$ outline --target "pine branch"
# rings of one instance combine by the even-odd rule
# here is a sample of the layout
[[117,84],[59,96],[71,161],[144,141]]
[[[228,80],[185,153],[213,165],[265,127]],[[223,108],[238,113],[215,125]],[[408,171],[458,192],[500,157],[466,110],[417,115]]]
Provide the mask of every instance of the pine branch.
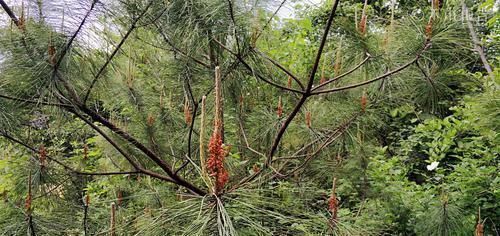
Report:
[[227,51],[239,60],[244,67],[249,71],[250,75],[254,76],[259,79],[265,82],[266,83],[278,88],[284,90],[297,93],[305,93],[302,91],[286,87],[278,84],[266,78],[257,72],[245,61],[243,57],[234,52],[220,42],[215,39],[212,40],[217,43],[220,47]]
[[[346,132],[348,128],[362,113],[357,113],[354,115],[348,120],[340,125],[323,143],[320,147],[316,149],[313,153],[307,154],[307,158],[298,166],[292,170],[288,173],[280,177],[288,177],[292,175],[298,171],[302,169],[316,156],[323,150],[334,142]],[[282,170],[277,170],[280,171]]]
[[56,63],[53,70],[54,70],[54,74],[59,68],[64,58],[68,51],[71,47],[74,41],[78,35],[81,31],[83,27],[94,8],[98,0],[93,0],[89,10],[88,10],[83,19],[79,25],[77,29],[68,41],[68,42],[64,48],[61,52],[59,58]]
[[14,23],[17,27],[20,27],[20,22],[16,15],[13,12],[10,7],[6,4],[4,0],[0,0],[0,4],[4,10],[9,16]]
[[[143,144],[128,133],[121,129],[111,122],[92,110],[83,105],[79,105],[78,109],[90,117],[94,121],[98,122],[106,127],[137,148],[147,156],[151,160],[157,164],[168,176],[175,183],[186,188],[196,194],[204,196],[205,192],[187,181],[179,176],[173,171],[171,166]],[[90,125],[93,123],[87,123]]]
[[427,73],[420,65],[418,61],[419,60],[415,61],[415,64],[419,69],[424,77],[431,85],[433,90],[436,91],[437,91],[434,81],[432,79]]
[[[0,5],[9,16],[14,23],[18,29],[24,33],[24,22],[21,22],[13,12],[11,8],[6,4],[4,0],[0,0]],[[26,41],[26,38],[24,34],[23,34],[21,38],[22,44],[26,51],[29,56],[29,57],[33,62],[33,59],[30,54],[30,50]]]
[[385,78],[402,71],[417,62],[420,57],[421,57],[422,53],[426,51],[431,45],[431,43],[428,39],[425,43],[423,48],[419,51],[415,57],[415,58],[401,66],[384,74],[369,80],[358,83],[345,86],[316,92],[313,92],[312,95],[324,94],[329,93],[347,90],[367,85]]
[[[177,184],[185,187],[191,191],[200,195],[204,195],[202,190],[195,187],[191,184],[187,182],[183,179],[176,175],[172,175],[172,171],[164,161],[160,159],[163,165],[159,167],[167,166],[165,168],[171,172],[166,171],[169,176],[165,176],[146,169],[142,167],[139,163],[135,162],[132,157],[127,154],[116,142],[97,126],[87,119],[80,114],[72,108],[67,108],[66,110],[73,114],[83,121],[102,136],[106,139],[106,141],[116,149],[121,155],[125,157],[130,164],[139,172],[152,177]],[[100,173],[84,172],[78,171],[56,159],[55,158],[47,157],[49,160],[53,161],[68,170],[77,174],[84,175],[113,175],[111,174],[104,173]],[[33,151],[37,152],[38,150],[29,146],[25,143],[18,140],[13,137],[2,131],[0,135]],[[106,120],[95,113],[90,113],[95,116],[90,116],[94,119],[97,117],[101,119]],[[148,150],[145,146],[139,143],[142,148],[146,148],[151,154],[152,152]],[[126,136],[132,138],[126,133],[122,131]],[[110,123],[112,127],[116,127]],[[113,173],[118,175],[118,172]],[[135,139],[131,138],[137,142],[138,143]],[[91,110],[85,108],[89,111]]]
[[284,72],[289,76],[300,86],[302,90],[306,90],[304,86],[298,78],[298,77],[291,72],[278,62],[261,52],[255,49],[255,51],[259,53],[262,56]]
[[32,104],[38,105],[42,105],[60,107],[64,107],[69,108],[73,106],[69,104],[58,103],[55,103],[49,102],[32,100],[21,98],[5,95],[0,94],[0,98],[6,99],[9,100]]
[[186,80],[185,78],[186,84],[186,85],[189,96],[190,99],[193,104],[193,108],[191,121],[189,125],[188,139],[187,148],[187,152],[186,157],[187,159],[175,172],[176,175],[191,162],[193,162],[192,159],[192,140],[194,128],[194,125],[198,108],[198,104],[195,100],[193,94],[190,83],[189,82],[189,78],[187,78]]
[[287,118],[278,132],[275,138],[271,147],[264,165],[261,169],[250,176],[241,180],[233,189],[235,189],[244,184],[254,179],[262,173],[266,168],[270,167],[272,161],[275,153],[284,134],[287,129],[292,121],[296,116],[307,99],[312,95],[311,91],[314,80],[319,64],[323,50],[327,40],[329,31],[333,21],[340,0],[335,0],[326,26],[323,35],[312,70],[311,71],[308,83],[305,91],[300,99],[297,103],[292,111]]
[[287,1],[288,0],[283,0],[278,7],[271,16],[260,31],[259,32],[255,38],[255,41],[257,41],[270,24],[274,18],[278,13]]
[[475,31],[474,27],[471,20],[470,21],[469,11],[465,3],[462,3],[462,6],[465,11],[465,16],[468,28],[469,28],[470,35],[474,44],[475,49],[476,51],[480,56],[481,60],[483,63],[484,67],[490,76],[494,79],[493,71],[487,59],[483,49]]
[[334,17],[340,0],[336,0],[334,3],[330,14],[322,37],[319,48],[317,52],[316,58],[314,62],[313,67],[310,73],[309,81],[306,88],[306,94],[310,94],[312,87],[314,83],[314,79],[318,69],[321,59],[322,54],[324,49],[333,20]]
[[156,24],[155,25],[163,39],[172,49],[174,51],[185,57],[186,57],[192,60],[198,64],[208,69],[211,69],[210,65],[194,57],[189,55],[185,52],[180,49],[173,44],[173,43],[161,29],[161,27]]
[[285,132],[291,122],[295,117],[298,113],[303,105],[306,101],[310,95],[315,76],[317,72],[321,58],[322,53],[327,40],[330,29],[340,0],[336,0],[333,5],[327,24],[324,31],[323,35],[312,70],[311,71],[308,83],[305,92],[291,113],[287,118],[275,138],[272,146],[269,153],[268,158],[264,166],[271,165],[272,159]]
[[[77,170],[62,162],[51,156],[47,155],[46,158],[55,163],[59,165],[68,171],[77,175],[99,176],[119,175],[134,174],[139,174],[142,172],[138,171],[128,171],[106,172],[85,172]],[[27,144],[27,143],[15,138],[7,133],[2,131],[0,131],[0,135],[8,140],[12,142],[20,145],[32,152],[36,154],[40,151],[39,150]]]
[[135,18],[125,34],[122,38],[109,57],[102,66],[94,77],[87,91],[83,101],[84,105],[88,99],[93,88],[99,79],[100,77],[116,55],[133,31],[137,28],[137,24],[139,21],[146,13],[151,6],[154,1],[152,0],[151,0],[146,7],[141,13],[138,17]]
[[333,82],[337,81],[342,78],[348,75],[349,75],[357,70],[367,62],[371,57],[371,55],[368,55],[364,60],[354,67],[348,71],[325,82],[312,89],[313,92]]
[[228,4],[228,7],[231,20],[233,26],[233,30],[234,36],[236,42],[237,48],[237,54],[240,55],[241,53],[241,49],[239,39],[237,36],[237,30],[236,32],[237,27],[234,13],[233,4],[231,0],[227,0]]

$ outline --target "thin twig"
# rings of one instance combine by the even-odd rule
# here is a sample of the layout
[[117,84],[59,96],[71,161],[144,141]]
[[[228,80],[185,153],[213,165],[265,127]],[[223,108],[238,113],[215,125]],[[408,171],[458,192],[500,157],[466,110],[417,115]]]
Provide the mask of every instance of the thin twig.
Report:
[[42,101],[38,101],[21,98],[5,95],[0,94],[0,98],[6,99],[9,100],[16,101],[24,103],[28,103],[32,104],[41,105],[53,106],[60,107],[66,107],[68,108],[73,106],[69,104],[55,103]]
[[137,18],[134,19],[131,25],[124,36],[122,38],[118,45],[116,46],[114,50],[111,54],[110,56],[99,70],[92,81],[88,89],[84,98],[83,103],[85,104],[88,99],[93,88],[102,74],[103,74],[105,70],[111,62],[112,60],[121,48],[132,32],[137,28],[137,24],[139,20],[143,17],[150,7],[154,1],[152,0],[151,0],[146,7]]
[[68,41],[68,42],[61,52],[59,58],[54,67],[54,72],[58,70],[66,54],[72,45],[77,36],[81,31],[83,27],[94,8],[98,0],[93,0],[89,10],[87,12],[79,25],[77,29]]
[[333,82],[337,81],[342,78],[354,72],[367,62],[371,57],[369,54],[364,60],[354,67],[348,71],[329,80],[323,83],[312,89],[312,91],[315,91]]
[[238,55],[242,54],[241,53],[240,43],[238,38],[237,35],[237,27],[234,12],[233,5],[231,0],[227,0],[228,4],[229,11],[231,20],[233,25],[234,35],[235,40],[236,42]]
[[372,83],[390,76],[404,70],[405,69],[412,65],[421,57],[422,53],[426,50],[431,46],[430,41],[426,41],[426,42],[423,49],[415,56],[415,58],[401,66],[391,71],[387,72],[384,74],[369,80],[345,86],[326,90],[316,91],[318,92],[313,92],[312,95],[315,95],[329,93],[347,90],[363,86]]
[[298,77],[291,72],[278,62],[261,52],[255,49],[255,51],[262,55],[262,56],[284,72],[289,76],[300,86],[302,90],[305,90],[305,88],[301,81],[298,78]]
[[285,177],[291,176],[293,174],[303,168],[316,156],[325,148],[332,144],[334,142],[340,137],[347,131],[347,129],[352,122],[356,120],[360,113],[357,113],[351,118],[349,120],[338,127],[334,133],[328,137],[326,141],[312,153],[308,155],[308,156],[302,163],[302,164],[295,168],[285,175]]
[[236,185],[232,188],[233,190],[256,178],[258,176],[268,167],[269,167],[272,161],[274,155],[285,132],[289,126],[292,121],[296,116],[307,99],[312,95],[311,90],[321,57],[333,20],[340,0],[335,0],[326,26],[323,35],[312,70],[311,71],[306,89],[299,100],[294,108],[287,118],[278,132],[274,140],[269,152],[266,160],[263,167],[258,171],[251,175],[243,179]]
[[[191,191],[199,195],[205,195],[204,191],[198,188],[191,183],[187,182],[186,180],[175,174],[175,172],[170,165],[151,150],[135,138],[128,133],[121,129],[111,122],[92,110],[81,104],[78,108],[87,115],[91,117],[93,120],[98,122],[106,127],[137,148],[143,153],[151,160],[157,164],[168,176],[175,183],[186,188]],[[90,126],[93,123],[89,123]]]
[[[181,55],[190,59],[206,68],[210,69],[212,67],[206,63],[194,57],[183,51],[174,45],[173,43],[162,30],[157,24],[154,24],[158,30],[163,39],[172,49],[172,50]],[[157,46],[155,45],[155,47],[159,47]]]
[[489,75],[494,79],[493,71],[487,59],[483,49],[475,31],[471,19],[470,21],[469,11],[464,2],[463,4],[463,8],[465,11],[465,15],[467,23],[472,40],[474,44],[475,49],[478,53],[479,54],[485,68]]
[[325,47],[329,32],[340,0],[336,0],[334,3],[327,22],[320,44],[312,69],[310,73],[310,75],[308,83],[306,89],[306,93],[310,93],[312,87],[314,83],[314,79],[320,64],[321,58],[323,51],[324,47]]
[[257,41],[270,24],[271,22],[281,9],[283,7],[287,0],[283,0],[278,7],[267,21],[265,25],[263,27],[259,32],[255,38],[255,41]]
[[249,72],[250,74],[263,81],[271,85],[280,89],[297,93],[301,94],[305,92],[298,90],[286,87],[278,84],[268,79],[267,79],[254,70],[244,59],[244,58],[239,55],[228,48],[220,42],[215,39],[212,40],[217,43],[220,47],[227,51],[238,59]]
[[14,23],[17,27],[20,27],[20,22],[19,20],[8,5],[2,0],[0,0],[0,4],[4,10],[9,16]]

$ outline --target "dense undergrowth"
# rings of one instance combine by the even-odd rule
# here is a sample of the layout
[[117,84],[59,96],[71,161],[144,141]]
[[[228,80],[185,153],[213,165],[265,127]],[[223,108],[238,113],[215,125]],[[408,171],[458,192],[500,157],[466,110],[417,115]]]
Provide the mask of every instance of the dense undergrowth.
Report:
[[192,0],[149,1],[97,1],[85,0],[70,6],[48,0],[2,6],[13,22],[0,30],[0,195],[0,235],[364,235],[499,235],[500,219],[500,138],[499,134],[500,112],[498,35],[500,31],[498,4],[494,1],[367,1],[325,1],[314,6],[300,5],[294,18],[282,19],[274,12],[288,6],[286,1]]

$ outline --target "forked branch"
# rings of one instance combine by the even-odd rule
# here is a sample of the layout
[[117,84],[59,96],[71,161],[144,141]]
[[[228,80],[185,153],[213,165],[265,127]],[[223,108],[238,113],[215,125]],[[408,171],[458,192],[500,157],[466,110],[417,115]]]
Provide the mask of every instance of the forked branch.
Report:
[[103,65],[98,71],[94,77],[85,95],[83,102],[85,104],[89,97],[91,93],[93,88],[99,79],[118,52],[131,34],[137,27],[137,24],[139,21],[146,13],[151,6],[154,1],[149,1],[148,5],[145,8],[138,17],[135,18],[126,33],[122,38],[111,54],[107,59]]
[[313,92],[320,89],[321,88],[344,77],[351,74],[357,70],[367,62],[371,57],[369,54],[364,60],[354,67],[348,71],[331,79],[326,81],[323,83],[312,89]]
[[312,95],[324,94],[329,93],[347,90],[363,86],[369,84],[373,83],[380,80],[388,77],[402,71],[417,62],[420,57],[421,57],[422,53],[426,51],[431,45],[431,44],[429,40],[427,40],[424,45],[424,46],[417,54],[413,59],[408,62],[397,68],[387,72],[370,80],[368,80],[354,84],[349,85],[341,87],[313,92]]
[[284,122],[282,126],[278,132],[269,151],[265,162],[262,168],[258,171],[248,177],[243,179],[235,186],[232,188],[234,189],[254,179],[260,175],[264,170],[270,167],[272,160],[281,140],[290,124],[299,112],[301,108],[312,94],[311,95],[311,90],[313,85],[315,76],[317,72],[321,58],[330,30],[340,0],[335,0],[333,5],[326,25],[323,34],[312,69],[310,73],[309,80],[306,89],[292,111]]

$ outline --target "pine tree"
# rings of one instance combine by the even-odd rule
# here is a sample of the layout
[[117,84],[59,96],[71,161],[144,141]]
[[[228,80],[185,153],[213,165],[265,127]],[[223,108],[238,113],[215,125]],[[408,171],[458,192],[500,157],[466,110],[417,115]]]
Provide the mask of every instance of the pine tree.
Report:
[[[471,45],[464,23],[449,20],[457,10],[453,5],[424,6],[422,15],[405,17],[392,16],[386,21],[368,15],[377,9],[368,1],[364,1],[360,24],[354,24],[353,11],[359,6],[338,0],[329,1],[287,23],[276,18],[285,1],[274,11],[266,12],[269,6],[255,1],[217,0],[184,0],[82,1],[74,8],[47,1],[39,1],[39,16],[24,16],[33,6],[22,7],[21,11],[0,0],[1,5],[16,27],[2,29],[0,91],[0,135],[13,145],[24,163],[16,180],[30,179],[24,212],[14,207],[0,215],[0,220],[9,215],[16,228],[6,234],[28,232],[32,235],[70,234],[151,235],[296,235],[305,234],[366,235],[383,233],[383,229],[365,227],[357,220],[364,202],[371,201],[370,158],[379,139],[377,122],[390,110],[405,105],[417,107],[435,116],[445,116],[456,92],[452,87],[462,83],[455,75],[477,58],[469,53]],[[355,167],[355,158],[344,165],[330,156],[341,157],[355,156],[362,160],[362,168]],[[362,140],[351,136],[363,126]],[[351,198],[355,192],[363,193],[356,201]],[[350,167],[357,171],[351,176],[345,173]],[[360,208],[357,214],[350,214],[355,205]],[[340,171],[332,178],[331,170]]]

